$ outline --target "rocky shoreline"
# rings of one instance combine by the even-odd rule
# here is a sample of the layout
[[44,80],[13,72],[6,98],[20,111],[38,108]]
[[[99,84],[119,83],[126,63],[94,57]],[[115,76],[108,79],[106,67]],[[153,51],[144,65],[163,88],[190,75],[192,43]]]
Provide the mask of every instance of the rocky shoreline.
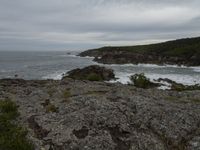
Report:
[[164,64],[173,65],[198,66],[200,66],[200,50],[199,52],[200,46],[200,38],[198,37],[196,38],[180,39],[178,40],[170,41],[162,43],[146,45],[126,46],[116,47],[112,46],[108,47],[104,47],[96,49],[87,50],[83,52],[80,53],[79,56],[86,57],[86,56],[95,57],[94,60],[95,61],[99,63],[108,64],[137,64],[141,63],[146,64],[151,64],[166,65]]
[[121,51],[115,50],[117,51],[110,51],[102,52],[94,54],[92,51],[86,51],[80,54],[80,56],[84,57],[88,56],[93,57],[95,57],[94,60],[96,62],[104,64],[138,64],[142,63],[143,64],[147,64],[168,65],[175,65],[182,66],[180,65],[189,66],[200,66],[200,63],[198,58],[197,57],[189,58],[184,58],[175,56],[171,57],[165,56],[161,56],[153,54],[144,54],[136,53],[128,51]]
[[137,88],[131,85],[123,85],[119,83],[112,84],[110,83],[89,81],[85,80],[76,80],[68,78],[58,81],[52,80],[33,80],[11,79],[0,79],[0,100],[8,98],[17,104],[20,116],[17,122],[27,128],[28,132],[28,139],[33,142],[36,150],[71,150],[80,149],[91,150],[95,149],[102,150],[139,150],[143,149],[152,150],[193,150],[200,149],[200,91],[184,91],[180,92],[174,91],[164,91],[156,89],[145,89]]

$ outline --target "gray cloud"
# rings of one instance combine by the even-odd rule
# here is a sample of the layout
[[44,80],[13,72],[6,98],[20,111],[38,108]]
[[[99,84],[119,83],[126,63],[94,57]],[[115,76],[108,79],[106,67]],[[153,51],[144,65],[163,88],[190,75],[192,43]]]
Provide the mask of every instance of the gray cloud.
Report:
[[156,42],[185,37],[199,36],[200,31],[200,1],[198,0],[148,0],[33,0],[16,0],[12,1],[6,0],[0,0],[0,50],[54,50],[77,49],[84,49],[108,45],[130,45]]

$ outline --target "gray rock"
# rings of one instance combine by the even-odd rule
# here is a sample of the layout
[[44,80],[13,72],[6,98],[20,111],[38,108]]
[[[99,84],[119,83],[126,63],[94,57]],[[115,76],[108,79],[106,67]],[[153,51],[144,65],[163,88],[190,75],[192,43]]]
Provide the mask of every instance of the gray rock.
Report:
[[[91,150],[95,149],[100,150],[141,150],[145,149],[150,150],[196,150],[200,149],[200,91],[184,91],[180,92],[172,91],[163,91],[155,89],[138,89],[130,85],[112,84],[101,82],[95,82],[67,79],[64,81],[23,81],[21,84],[19,80],[8,81],[0,79],[1,99],[8,97],[15,101],[19,107],[20,117],[19,121],[27,128],[29,132],[28,136],[37,148],[35,149],[64,150],[71,150],[78,149]],[[47,112],[45,107],[49,102],[59,110],[55,112]],[[68,94],[63,95],[67,90]]]
[[[101,67],[97,65],[91,65],[93,66],[89,66],[81,69],[76,69],[72,70],[67,73],[69,75],[65,76],[73,79],[83,80],[100,81],[108,81],[112,79],[115,79],[114,71],[112,69],[104,68],[106,67]],[[62,80],[66,79],[65,78],[64,76]]]

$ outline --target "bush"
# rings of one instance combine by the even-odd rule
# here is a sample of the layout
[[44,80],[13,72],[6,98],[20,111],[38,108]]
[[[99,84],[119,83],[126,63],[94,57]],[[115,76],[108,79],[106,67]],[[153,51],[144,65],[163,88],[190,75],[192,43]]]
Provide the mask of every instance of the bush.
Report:
[[152,82],[143,74],[145,73],[140,73],[142,74],[136,74],[131,76],[130,79],[134,85],[135,86],[139,88],[145,88],[146,89],[147,88],[156,87],[159,85],[157,84]]
[[87,80],[92,81],[103,81],[102,77],[99,75],[95,73],[92,73],[87,76]]
[[11,101],[12,100],[6,99],[8,100],[0,101],[0,108],[1,118],[3,118],[7,120],[11,120],[14,119],[19,115],[17,111],[17,107],[16,104]]
[[34,148],[32,144],[26,139],[26,136],[27,132],[21,127],[20,127],[12,122],[16,120],[16,119],[19,114],[17,111],[17,107],[15,103],[14,103],[10,100],[2,100],[4,101],[0,101],[0,150],[33,150]]

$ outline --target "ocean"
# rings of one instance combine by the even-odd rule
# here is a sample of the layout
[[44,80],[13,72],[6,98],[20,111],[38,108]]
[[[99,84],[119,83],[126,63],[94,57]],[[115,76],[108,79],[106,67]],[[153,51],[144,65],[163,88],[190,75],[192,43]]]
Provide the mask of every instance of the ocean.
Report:
[[[65,52],[60,52],[0,52],[0,78],[15,78],[15,75],[17,75],[17,78],[30,79],[53,79],[57,80],[62,78],[62,75],[71,70],[77,68],[82,68],[87,66],[96,64],[101,65],[97,63],[92,61],[94,59],[90,57],[84,57],[86,58],[76,56],[79,52]],[[172,65],[168,65],[162,66],[150,64],[140,64],[136,65],[130,64],[123,65],[103,65],[103,66],[114,69],[117,78],[119,82],[125,84],[129,82],[129,76],[138,73],[145,73],[146,76],[152,80],[160,78],[167,78],[177,82],[185,84],[185,85],[200,84],[200,67],[189,67]]]

